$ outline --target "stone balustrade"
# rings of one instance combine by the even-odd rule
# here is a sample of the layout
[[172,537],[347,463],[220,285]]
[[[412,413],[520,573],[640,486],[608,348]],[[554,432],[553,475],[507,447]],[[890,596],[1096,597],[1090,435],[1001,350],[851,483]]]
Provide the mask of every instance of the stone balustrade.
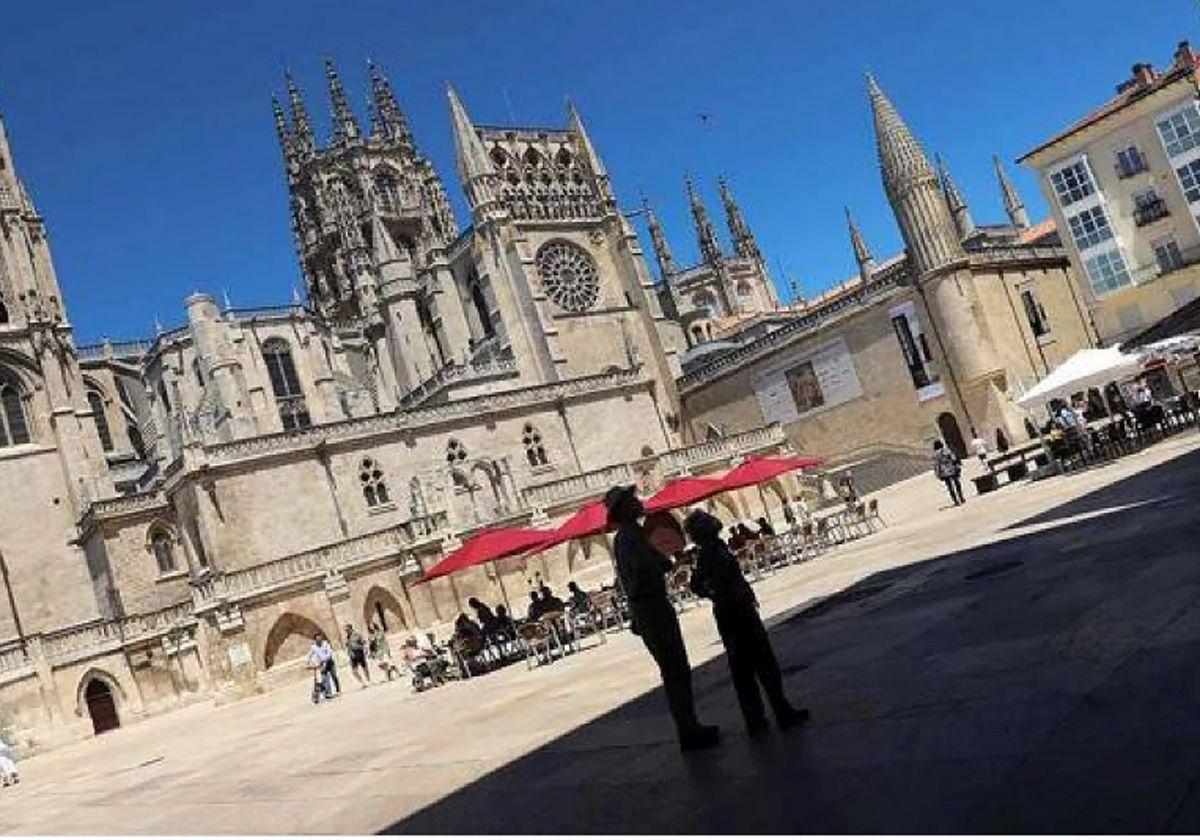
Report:
[[28,668],[30,664],[24,645],[19,641],[14,640],[0,645],[0,675],[22,670]]
[[407,408],[421,405],[442,393],[448,386],[515,373],[518,369],[515,359],[500,357],[473,361],[463,364],[453,363],[444,367],[403,396],[400,401],[402,407]]
[[782,428],[778,423],[744,432],[706,441],[687,447],[668,451],[660,457],[659,464],[663,471],[668,474],[685,471],[722,461],[741,455],[746,455],[780,446],[787,440]]
[[[446,529],[449,520],[443,511],[378,531],[301,552],[251,567],[221,573],[208,580],[194,582],[193,587],[195,607],[202,609],[218,602],[237,599],[287,583],[348,568],[392,554],[401,554],[423,540],[428,540]],[[419,571],[414,562],[411,569],[406,567],[404,571]]]
[[119,650],[125,641],[120,621],[98,621],[87,624],[54,631],[43,636],[43,649],[46,659],[54,664],[88,656]]
[[472,418],[500,410],[521,409],[547,402],[597,394],[609,390],[645,384],[647,380],[640,367],[463,399],[441,404],[311,426],[304,429],[259,436],[205,447],[208,463],[214,466],[236,462],[242,459],[308,446],[330,441],[416,429],[448,420]]
[[78,346],[77,351],[80,360],[105,360],[121,358],[139,358],[146,354],[153,345],[152,341],[140,339],[114,341],[106,340],[98,343]]
[[633,470],[629,464],[622,463],[523,488],[521,492],[522,501],[527,507],[545,509],[560,503],[576,500],[601,493],[616,484],[628,484],[634,481]]

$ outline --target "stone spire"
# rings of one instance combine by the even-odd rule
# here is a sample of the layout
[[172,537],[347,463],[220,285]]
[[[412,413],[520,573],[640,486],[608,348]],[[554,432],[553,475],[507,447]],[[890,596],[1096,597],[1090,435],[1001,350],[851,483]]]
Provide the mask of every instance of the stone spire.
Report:
[[641,197],[644,212],[657,263],[659,267],[662,282],[667,283],[678,271],[668,242],[661,224],[649,203],[644,193]]
[[994,164],[1002,195],[1003,204],[1011,223],[1022,230],[1030,226],[1029,218],[1019,193],[1009,179],[1002,162],[999,156],[993,156]]
[[739,257],[750,259],[761,262],[762,258],[754,236],[740,209],[732,193],[727,180],[722,175],[718,179],[719,190],[726,214],[728,226],[734,246],[735,251]]
[[271,97],[272,108],[276,132],[285,161],[289,169],[294,158],[295,152],[292,141],[291,133],[288,127],[284,110],[278,98],[273,93]]
[[371,84],[372,98],[371,120],[372,126],[372,136],[400,142],[412,147],[414,144],[410,129],[396,97],[387,78],[372,61],[368,61],[367,66]]
[[689,174],[685,179],[686,189],[696,229],[701,257],[703,261],[711,265],[719,265],[722,261],[722,255],[715,231],[705,206],[696,189],[692,179]]
[[334,143],[344,144],[358,139],[362,136],[359,126],[350,106],[349,101],[332,60],[327,58],[324,64],[331,105]]
[[966,239],[976,232],[976,228],[968,206],[962,194],[952,178],[944,160],[938,155],[934,155],[940,180],[947,205],[951,213],[961,239]]
[[921,147],[872,76],[867,74],[867,86],[873,115],[879,162],[884,187],[904,239],[913,273],[917,277],[963,259],[965,255],[957,230],[936,175]]
[[597,152],[584,125],[582,118],[572,102],[568,99],[567,106],[569,129],[575,136],[582,152],[586,159],[594,177],[603,203],[607,209],[614,209],[616,205],[616,200],[611,187],[606,169]]
[[497,202],[494,192],[496,172],[477,131],[472,123],[463,104],[452,87],[448,83],[447,94],[450,108],[458,174],[466,191],[473,211],[477,211]]
[[302,93],[289,72],[285,72],[285,79],[288,95],[292,124],[292,142],[295,153],[302,158],[311,157],[315,152],[315,141]]
[[864,282],[869,281],[873,275],[876,267],[875,261],[861,232],[848,207],[844,209],[854,256],[859,269],[860,279]]

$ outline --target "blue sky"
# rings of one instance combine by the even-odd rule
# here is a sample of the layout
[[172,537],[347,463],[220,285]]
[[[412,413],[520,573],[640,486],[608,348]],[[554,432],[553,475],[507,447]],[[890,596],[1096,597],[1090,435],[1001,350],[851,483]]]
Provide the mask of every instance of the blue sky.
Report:
[[693,261],[697,250],[681,187],[685,170],[694,171],[716,212],[715,175],[727,173],[777,276],[781,265],[810,294],[853,273],[841,207],[851,205],[878,257],[897,251],[900,239],[879,185],[862,73],[871,68],[926,146],[945,155],[979,222],[1003,216],[989,160],[994,152],[1006,158],[1035,218],[1045,211],[1032,176],[1011,163],[1016,156],[1109,96],[1136,60],[1165,65],[1179,39],[1200,40],[1200,7],[1192,0],[985,3],[924,0],[836,2],[531,2],[399,2],[395,0],[239,2],[72,2],[7,7],[0,63],[0,100],[20,170],[49,224],[59,276],[80,340],[150,334],[156,315],[169,325],[183,320],[182,299],[196,288],[227,294],[239,306],[286,301],[300,281],[288,227],[285,193],[268,104],[287,64],[303,85],[322,131],[328,127],[320,58],[332,55],[362,110],[367,55],[392,77],[424,152],[434,160],[465,223],[465,206],[456,180],[443,85],[452,81],[478,123],[561,124],[567,94],[581,110],[626,210],[634,209],[641,188],[654,200],[680,259]]

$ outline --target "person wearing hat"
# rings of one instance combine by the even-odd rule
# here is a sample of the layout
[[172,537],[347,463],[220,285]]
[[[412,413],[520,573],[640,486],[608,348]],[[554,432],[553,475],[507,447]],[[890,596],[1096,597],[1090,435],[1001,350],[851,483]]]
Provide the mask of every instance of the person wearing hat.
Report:
[[692,688],[691,669],[676,613],[668,595],[665,576],[672,568],[671,561],[651,544],[640,522],[644,509],[632,485],[611,487],[603,499],[610,522],[617,525],[614,547],[618,579],[628,601],[632,617],[631,630],[640,637],[659,668],[670,711],[676,726],[681,750],[688,751],[714,747],[719,739],[719,727],[702,725],[697,718]]
[[750,735],[755,737],[767,731],[768,724],[759,686],[765,692],[781,731],[807,721],[809,710],[793,708],[784,691],[782,675],[767,632],[758,613],[758,604],[755,594],[743,575],[737,558],[720,536],[722,521],[703,510],[695,510],[685,518],[684,529],[697,548],[697,559],[690,586],[698,596],[710,599],[719,634],[726,649],[728,664],[738,701]]

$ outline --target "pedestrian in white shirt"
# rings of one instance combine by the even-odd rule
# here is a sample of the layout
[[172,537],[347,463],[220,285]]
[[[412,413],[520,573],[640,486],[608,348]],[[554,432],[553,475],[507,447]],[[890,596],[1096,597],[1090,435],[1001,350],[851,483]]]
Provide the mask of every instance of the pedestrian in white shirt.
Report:
[[19,783],[19,771],[10,746],[0,736],[0,782],[3,786],[7,786]]

